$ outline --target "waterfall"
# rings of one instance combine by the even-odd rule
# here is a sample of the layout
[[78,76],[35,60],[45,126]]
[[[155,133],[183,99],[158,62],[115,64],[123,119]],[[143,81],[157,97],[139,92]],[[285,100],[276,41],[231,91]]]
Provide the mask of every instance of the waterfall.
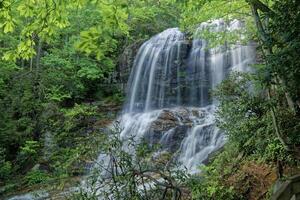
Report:
[[149,145],[160,144],[162,151],[166,151],[174,154],[179,162],[192,173],[197,172],[199,166],[208,159],[209,155],[219,149],[224,145],[226,138],[222,132],[216,127],[214,113],[217,102],[210,97],[210,91],[223,81],[231,71],[250,71],[249,64],[254,63],[255,57],[255,49],[253,45],[243,45],[238,42],[234,45],[225,45],[208,49],[208,42],[196,36],[203,31],[208,30],[213,32],[238,30],[243,28],[243,24],[238,19],[226,24],[223,20],[216,20],[206,23],[202,23],[196,31],[193,40],[189,41],[186,35],[177,28],[170,28],[156,35],[147,41],[141,46],[135,59],[134,65],[128,83],[127,97],[122,116],[120,118],[122,131],[121,138],[125,139],[134,137],[148,141]]
[[130,77],[129,83],[130,89],[128,93],[128,106],[126,110],[129,112],[138,111],[148,111],[157,108],[162,108],[169,104],[179,105],[181,102],[181,93],[180,88],[178,88],[181,79],[180,75],[182,64],[182,60],[184,57],[181,53],[182,46],[184,46],[185,38],[184,34],[180,32],[178,28],[171,28],[173,29],[168,29],[152,38],[143,44],[136,57],[133,70]]
[[[172,154],[181,166],[187,168],[190,173],[198,173],[200,165],[204,164],[212,153],[220,149],[226,143],[226,138],[222,131],[215,124],[215,112],[217,102],[210,97],[210,91],[223,81],[231,71],[239,71],[246,72],[251,71],[249,65],[255,62],[255,45],[242,45],[239,41],[234,45],[225,45],[208,49],[209,45],[207,41],[196,36],[208,29],[213,32],[238,30],[243,28],[243,24],[238,19],[226,24],[223,20],[215,20],[210,22],[202,23],[195,32],[194,38],[191,42],[186,35],[177,28],[170,28],[156,35],[142,45],[137,53],[128,83],[127,99],[122,114],[118,120],[122,129],[120,136],[123,140],[134,137],[137,141],[144,138],[151,145],[160,144],[162,152],[168,152]],[[13,197],[9,200],[24,199],[47,199],[51,195],[47,192],[42,190],[35,192]],[[100,153],[96,163],[100,163],[106,166],[110,165],[108,155]],[[45,149],[53,148],[52,137],[47,133],[45,139]],[[89,192],[88,184],[85,179],[81,186]],[[79,190],[79,188],[72,188],[65,193]],[[106,176],[106,172],[102,171],[98,176]],[[108,187],[102,187],[98,192],[105,191]],[[44,154],[45,159],[50,155]],[[61,197],[65,197],[62,192]]]

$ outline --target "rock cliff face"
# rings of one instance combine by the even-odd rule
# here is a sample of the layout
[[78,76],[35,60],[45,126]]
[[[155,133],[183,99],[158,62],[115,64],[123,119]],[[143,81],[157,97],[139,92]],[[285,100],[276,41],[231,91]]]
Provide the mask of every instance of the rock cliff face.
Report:
[[131,70],[134,64],[134,60],[137,53],[141,45],[143,44],[144,40],[138,40],[140,41],[136,41],[126,47],[125,48],[121,54],[118,60],[117,69],[117,79],[122,86],[125,91],[126,87],[129,77]]

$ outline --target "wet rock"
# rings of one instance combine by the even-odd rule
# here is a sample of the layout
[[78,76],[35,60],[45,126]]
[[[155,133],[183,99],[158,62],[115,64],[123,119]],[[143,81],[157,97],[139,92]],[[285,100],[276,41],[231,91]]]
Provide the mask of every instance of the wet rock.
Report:
[[155,121],[152,122],[151,127],[151,131],[156,132],[160,132],[162,135],[171,129],[178,130],[175,128],[182,127],[180,128],[181,130],[183,126],[186,129],[193,126],[193,118],[202,118],[205,116],[204,113],[199,110],[195,109],[190,110],[182,107],[183,108],[169,109],[171,110],[164,109],[160,114]]
[[190,118],[191,116],[189,110],[188,110],[184,108],[180,108],[180,109],[176,111],[177,116],[180,117],[182,123],[184,124],[188,124],[192,123],[192,120]]
[[151,125],[151,127],[152,131],[157,132],[162,132],[170,130],[170,129],[175,127],[179,125],[180,124],[179,120],[176,116],[176,115],[169,110],[163,110],[162,112],[157,119]]
[[196,111],[195,109],[191,111],[193,116],[197,117],[198,119],[199,117],[201,116],[199,115],[203,113],[199,113],[197,109]]
[[179,148],[188,131],[193,125],[195,118],[199,118],[204,117],[204,113],[200,110],[195,108],[196,109],[189,109],[182,107],[178,108],[172,109],[166,109],[162,110],[157,119],[153,121],[147,134],[145,134],[145,138],[151,145],[157,144],[161,145],[161,148],[167,151],[172,153],[176,152]]
[[[132,68],[134,61],[134,59],[140,47],[144,41],[145,40],[138,40],[131,44],[126,47],[125,48],[120,56],[118,62],[117,69],[118,75],[117,73],[117,78],[122,84],[126,85],[127,81],[128,81],[130,72]],[[124,87],[125,89],[125,86]]]
[[273,194],[274,193],[271,198],[271,200],[289,200],[293,199],[297,200],[300,199],[300,174],[298,174],[291,177],[290,177],[285,181],[284,182],[279,180],[280,181],[277,181],[273,190]]
[[186,125],[182,125],[175,128],[173,134],[162,144],[164,148],[165,148],[169,151],[174,153],[175,152],[179,149],[181,144],[183,140],[186,136],[187,132],[190,127]]

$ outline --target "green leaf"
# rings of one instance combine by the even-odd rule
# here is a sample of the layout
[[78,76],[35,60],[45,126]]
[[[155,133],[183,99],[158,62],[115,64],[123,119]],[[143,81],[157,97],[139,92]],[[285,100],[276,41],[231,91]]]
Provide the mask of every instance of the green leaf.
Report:
[[7,33],[15,31],[14,30],[14,25],[12,21],[7,21],[4,25],[4,33]]

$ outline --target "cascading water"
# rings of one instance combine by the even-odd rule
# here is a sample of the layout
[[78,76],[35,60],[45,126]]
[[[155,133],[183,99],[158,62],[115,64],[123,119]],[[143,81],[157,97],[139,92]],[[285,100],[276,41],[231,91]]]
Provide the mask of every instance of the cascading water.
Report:
[[[133,137],[146,139],[150,145],[160,143],[163,150],[173,154],[181,165],[187,168],[191,174],[199,171],[198,166],[204,163],[211,153],[221,148],[224,144],[226,139],[222,131],[216,127],[214,114],[216,102],[211,99],[209,93],[233,70],[246,72],[250,70],[249,65],[255,61],[255,47],[250,44],[246,46],[239,44],[208,49],[208,42],[203,39],[197,38],[197,35],[207,28],[211,31],[219,31],[223,30],[232,31],[244,27],[240,21],[234,20],[227,25],[222,19],[206,23],[202,23],[196,31],[193,41],[187,40],[185,35],[177,28],[168,29],[153,37],[142,45],[136,57],[128,84],[127,102],[124,107],[123,113],[119,120],[122,130],[120,136],[125,140]],[[45,191],[37,191],[38,195],[31,193],[14,197],[10,199],[46,199],[50,195]],[[109,165],[109,158],[104,154],[100,154],[97,161]],[[51,138],[46,138],[47,147],[51,147]],[[81,187],[85,188],[85,180]],[[100,175],[105,176],[105,173]]]
[[161,33],[155,36],[151,39],[143,44],[136,57],[134,67],[130,77],[129,83],[130,89],[128,93],[128,104],[126,108],[126,112],[140,111],[144,112],[158,108],[162,108],[169,105],[181,105],[181,93],[180,83],[181,79],[180,74],[184,56],[182,53],[186,53],[186,51],[180,51],[184,45],[185,39],[184,34],[180,32],[178,28],[171,28],[173,29],[168,29]]
[[214,89],[232,70],[243,71],[249,71],[248,65],[254,62],[255,58],[255,49],[253,45],[248,45],[244,46],[239,44],[228,46],[220,46],[209,50],[207,41],[196,37],[202,31],[207,30],[215,32],[225,30],[230,31],[241,29],[243,25],[240,21],[235,20],[228,24],[221,20],[216,20],[206,23],[202,23],[195,33],[195,37],[192,43],[188,41],[183,33],[177,28],[168,29],[153,37],[142,45],[136,57],[128,84],[127,101],[125,105],[123,114],[120,119],[122,129],[121,138],[125,139],[130,137],[143,138],[147,140],[150,145],[159,143],[162,147],[162,151],[167,151],[172,153],[176,156],[178,161],[192,173],[198,171],[198,166],[202,164],[208,157],[213,152],[217,150],[224,145],[225,137],[220,130],[216,127],[214,114],[216,102],[211,99],[209,94],[211,89]]

